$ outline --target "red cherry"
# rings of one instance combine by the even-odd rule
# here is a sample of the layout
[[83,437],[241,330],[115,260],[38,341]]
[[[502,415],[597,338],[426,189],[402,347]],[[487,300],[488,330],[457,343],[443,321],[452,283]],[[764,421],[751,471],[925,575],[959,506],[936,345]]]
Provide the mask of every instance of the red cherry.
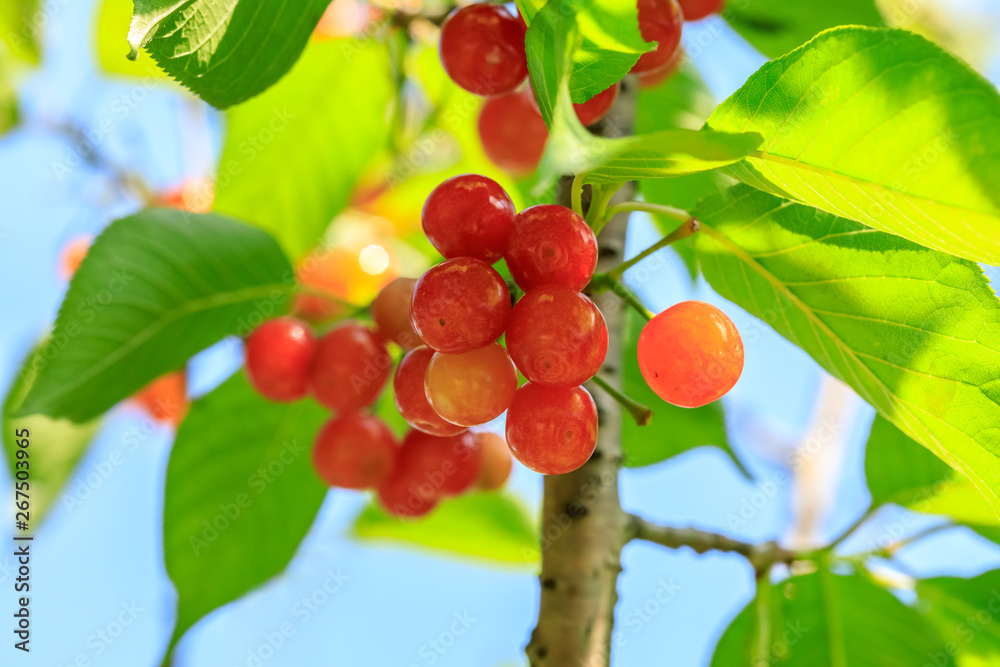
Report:
[[70,240],[62,249],[60,253],[59,270],[60,275],[63,280],[70,280],[78,269],[83,260],[87,254],[93,242],[93,237],[89,236],[81,236]]
[[308,379],[310,391],[319,403],[337,412],[349,412],[367,406],[373,402],[386,382],[392,369],[392,360],[381,337],[366,327],[356,323],[347,323],[339,326],[319,339],[313,363],[310,369]]
[[588,461],[595,448],[597,433],[597,410],[593,399],[583,387],[561,388],[545,387],[529,382],[518,390],[508,411],[506,425],[506,438],[512,454],[527,467],[542,474],[563,474],[578,468]]
[[246,369],[251,383],[261,395],[273,401],[284,402],[295,401],[306,396],[308,389],[307,379],[310,366],[317,348],[317,344],[309,326],[300,320],[289,317],[282,317],[265,322],[254,331],[247,340],[245,347]]
[[487,100],[481,109],[478,121],[478,130],[484,151],[491,162],[513,176],[524,176],[534,171],[542,157],[548,135],[548,129],[532,98],[530,88],[500,97]]
[[386,424],[376,417],[362,414],[350,414],[326,421],[317,436],[312,454],[314,467],[320,477],[327,485],[353,489],[363,489],[379,485],[392,472],[398,447],[392,433]]
[[447,421],[462,426],[473,426],[486,423],[500,416],[509,406],[517,387],[517,372],[506,350],[495,342],[482,348],[462,354],[434,354],[427,368],[425,383],[426,396],[435,412]]
[[423,497],[432,499],[461,494],[470,488],[478,476],[481,465],[481,452],[474,437],[467,432],[455,436],[439,437],[413,430],[408,433],[403,442],[397,458],[397,469],[408,487]]
[[396,278],[382,289],[371,305],[371,312],[379,333],[386,339],[394,342],[404,348],[413,348],[424,344],[411,325],[409,316],[411,299],[416,280],[411,278]]
[[179,425],[186,415],[189,407],[189,401],[186,388],[186,375],[184,371],[177,371],[165,375],[152,382],[133,396],[133,400],[143,407],[150,416],[158,422],[171,424],[175,426]]
[[377,491],[380,503],[389,514],[399,517],[412,518],[423,516],[431,512],[437,504],[437,499],[424,497],[411,485],[403,474],[398,469],[378,486]]
[[428,401],[425,391],[425,379],[427,367],[435,352],[427,347],[418,347],[406,354],[398,365],[394,378],[394,391],[395,403],[401,415],[412,428],[432,435],[441,436],[456,435],[466,430],[464,427],[447,422],[436,413]]
[[658,69],[640,73],[636,75],[641,89],[646,89],[654,88],[670,78],[679,70],[684,58],[684,49],[679,47],[670,61]]
[[520,22],[501,5],[483,3],[470,5],[459,9],[452,13],[443,24],[440,37],[439,53],[443,67],[455,83],[468,91],[481,96],[496,96],[512,91],[524,80],[528,73],[525,52],[525,30]]
[[479,175],[469,174],[454,177],[445,181],[435,188],[426,201],[422,213],[423,230],[432,244],[445,258],[474,257],[491,264],[499,260],[505,251],[516,211],[510,198],[502,187],[491,179]]
[[638,22],[641,35],[645,41],[658,43],[654,51],[642,54],[631,70],[635,74],[657,70],[669,62],[673,57],[680,44],[684,16],[676,0],[638,0]]
[[682,10],[684,20],[689,21],[695,21],[706,17],[714,13],[720,12],[724,4],[724,0],[678,0]]
[[620,84],[616,83],[610,87],[583,103],[574,104],[574,109],[581,124],[588,126],[595,124],[604,117],[614,104],[618,97],[620,89]]
[[669,403],[682,407],[695,408],[717,400],[731,389],[740,377],[744,362],[744,350],[740,334],[731,320],[715,306],[699,301],[687,301],[675,305],[657,315],[645,325],[638,340],[637,353],[640,369],[646,381],[656,394]]
[[608,345],[608,334],[604,318],[594,303],[587,297],[572,289],[556,286],[548,286],[529,290],[513,308],[506,332],[507,348],[517,367],[529,381],[542,385],[572,387],[587,381],[598,371],[606,356]]
[[593,232],[580,217],[570,209],[556,205],[540,205],[526,209],[516,216],[506,255],[508,266],[515,281],[522,289],[527,290],[546,285],[558,285],[579,291],[585,287],[593,275],[597,261],[597,241]]
[[504,486],[512,470],[512,456],[506,442],[502,436],[492,432],[480,432],[473,434],[482,452],[482,463],[480,473],[476,481],[476,488],[488,491],[496,490]]
[[417,282],[412,296],[410,316],[415,330],[430,348],[446,353],[458,354],[478,349],[496,340],[503,332],[509,316],[510,298],[506,284],[494,269],[480,260],[472,258],[457,258],[444,261],[428,270]]

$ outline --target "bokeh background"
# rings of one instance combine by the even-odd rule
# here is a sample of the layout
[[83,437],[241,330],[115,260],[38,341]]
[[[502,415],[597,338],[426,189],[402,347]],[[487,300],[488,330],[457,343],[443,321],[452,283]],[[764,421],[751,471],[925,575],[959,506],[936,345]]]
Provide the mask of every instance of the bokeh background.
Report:
[[[197,208],[210,190],[225,136],[225,118],[165,81],[110,74],[100,64],[99,51],[126,53],[124,33],[97,39],[102,0],[52,0],[43,3],[41,64],[23,69],[8,58],[3,71],[17,90],[20,124],[0,139],[0,301],[0,387],[6,392],[22,360],[52,324],[67,283],[58,260],[66,245],[143,206],[143,191],[184,198]],[[367,499],[361,494],[333,490],[288,571],[257,591],[207,617],[181,642],[177,663],[186,667],[315,665],[474,666],[520,665],[537,609],[537,581],[531,568],[505,567],[397,544],[355,542],[345,535]],[[656,311],[693,296],[723,307],[745,334],[747,365],[741,381],[725,399],[730,444],[755,478],[746,479],[720,449],[705,446],[658,465],[622,472],[622,501],[627,509],[673,526],[692,525],[751,541],[778,539],[797,544],[820,544],[839,534],[865,510],[869,499],[863,475],[863,447],[874,413],[847,388],[826,376],[807,356],[758,321],[714,295],[704,282],[692,284],[683,263],[675,255],[636,285]],[[163,483],[174,429],[156,422],[134,404],[124,403],[107,416],[67,487],[36,534],[32,575],[34,630],[31,655],[0,648],[0,664],[140,666],[158,664],[172,631],[175,595],[164,569],[161,540]],[[624,551],[614,665],[706,665],[725,626],[753,597],[753,572],[741,557],[716,554],[701,556],[633,542]],[[909,0],[897,4],[898,16],[956,51],[996,83],[1000,78],[1000,2],[988,0]],[[765,59],[715,17],[685,26],[685,46],[717,101],[734,91]],[[896,568],[885,575],[971,575],[1000,566],[1000,548],[959,527],[902,550]],[[402,222],[386,219],[393,211],[347,211],[339,222],[340,242],[354,254],[370,246],[368,270],[417,275],[422,258],[393,237]],[[191,396],[206,393],[239,367],[240,346],[226,342],[198,356],[188,368]],[[864,550],[881,540],[900,538],[936,521],[902,509],[885,508],[844,550]],[[509,488],[536,514],[541,495],[541,478],[517,465]],[[4,548],[0,560],[0,618],[13,612],[14,561]],[[629,232],[629,252],[635,254],[656,238],[652,223],[638,215]],[[341,27],[365,15],[363,2],[335,0]],[[99,132],[94,153],[76,161],[80,133]],[[13,496],[7,468],[0,475],[0,499]],[[12,520],[0,521],[0,544],[10,544]],[[805,445],[811,453],[790,465],[790,454]],[[272,651],[283,623],[294,629]],[[419,209],[397,210],[412,222]]]

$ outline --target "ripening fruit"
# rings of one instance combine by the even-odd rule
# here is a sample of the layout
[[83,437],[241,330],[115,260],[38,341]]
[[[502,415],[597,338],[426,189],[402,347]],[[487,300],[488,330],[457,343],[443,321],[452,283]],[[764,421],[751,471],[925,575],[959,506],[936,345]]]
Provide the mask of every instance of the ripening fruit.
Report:
[[529,382],[518,390],[508,412],[506,422],[506,439],[512,454],[527,467],[542,474],[563,474],[578,468],[588,461],[595,449],[597,433],[597,410],[593,399],[583,387],[561,388],[546,387]]
[[338,412],[349,412],[371,404],[380,392],[392,370],[392,360],[381,337],[362,325],[355,323],[346,323],[337,327],[318,340],[313,362],[308,375],[309,389],[319,403]]
[[93,237],[89,236],[82,236],[71,239],[61,250],[59,266],[59,272],[62,279],[67,280],[71,279],[87,254],[93,242]]
[[482,462],[480,472],[475,484],[476,488],[488,491],[496,490],[504,486],[512,470],[512,456],[506,442],[502,436],[492,432],[480,432],[473,434],[481,450]]
[[435,188],[426,201],[422,213],[422,226],[427,237],[437,250],[446,258],[473,257],[492,264],[499,260],[505,251],[516,211],[511,199],[500,185],[488,177],[472,174],[465,174],[448,179]]
[[457,258],[444,261],[428,270],[417,282],[412,296],[410,313],[411,321],[417,334],[434,350],[452,354],[459,354],[480,348],[496,340],[504,331],[510,313],[510,296],[505,282],[493,268],[480,260],[472,258]]
[[246,341],[245,350],[246,369],[251,383],[260,394],[271,401],[284,402],[294,401],[305,397],[308,391],[308,373],[317,345],[309,325],[295,318],[283,317],[267,321],[253,331]]
[[543,285],[558,285],[579,291],[585,287],[593,276],[597,261],[597,240],[594,234],[581,217],[568,208],[556,205],[538,205],[524,210],[515,217],[513,228],[506,255],[508,266],[516,284],[526,291]]
[[669,403],[682,407],[695,408],[719,399],[735,385],[741,374],[744,362],[744,349],[740,334],[731,320],[715,306],[699,301],[686,301],[675,305],[657,315],[645,325],[638,340],[637,353],[640,369],[646,381],[656,394]]
[[437,503],[437,498],[423,497],[398,469],[393,472],[376,488],[380,503],[388,513],[398,517],[414,518],[426,515],[433,510]]
[[618,97],[621,85],[617,83],[583,103],[574,104],[574,109],[579,120],[584,126],[589,126],[595,124],[605,116],[614,104]]
[[472,434],[467,432],[455,436],[439,437],[413,430],[406,435],[398,454],[396,468],[408,487],[423,497],[432,499],[460,494],[469,489],[478,477],[482,461],[479,446]]
[[513,90],[524,80],[528,73],[525,52],[525,30],[520,22],[501,5],[483,3],[463,7],[452,13],[443,24],[440,37],[439,51],[442,65],[454,82],[469,92],[482,96],[493,96],[505,94]]
[[428,401],[425,390],[425,380],[427,367],[435,352],[430,348],[423,346],[414,349],[405,355],[397,367],[393,383],[395,403],[401,415],[412,428],[431,435],[442,436],[456,435],[466,430],[464,427],[447,422],[436,413]]
[[540,162],[548,136],[548,130],[529,89],[486,100],[478,117],[478,130],[483,149],[490,161],[506,172],[516,177],[524,176],[534,171]]
[[354,413],[331,419],[324,424],[317,436],[312,454],[313,464],[319,476],[327,485],[353,489],[363,489],[376,486],[386,479],[392,472],[398,448],[392,433],[383,421],[374,416]]
[[408,349],[420,346],[423,342],[414,330],[410,321],[410,304],[416,280],[411,278],[397,278],[381,289],[371,306],[371,312],[379,333],[382,337]]
[[598,371],[606,356],[608,345],[608,333],[602,313],[588,297],[572,289],[556,286],[547,286],[529,290],[513,308],[506,332],[507,349],[518,369],[533,383],[550,386],[572,387],[587,381]]
[[426,396],[434,411],[446,421],[466,427],[484,424],[500,416],[509,406],[517,387],[517,372],[506,350],[498,344],[491,343],[485,347],[462,354],[435,353],[431,359],[426,371],[425,384]]
[[186,385],[186,376],[184,371],[177,371],[165,375],[152,382],[133,396],[133,400],[141,406],[157,422],[171,424],[177,427],[184,418],[189,408]]
[[643,54],[630,71],[637,74],[657,70],[669,63],[680,45],[684,16],[676,0],[638,0],[638,20],[640,32],[645,41],[658,43],[654,51]]
[[699,20],[712,14],[720,12],[724,4],[724,0],[678,0],[680,6],[683,14],[684,20],[689,21]]

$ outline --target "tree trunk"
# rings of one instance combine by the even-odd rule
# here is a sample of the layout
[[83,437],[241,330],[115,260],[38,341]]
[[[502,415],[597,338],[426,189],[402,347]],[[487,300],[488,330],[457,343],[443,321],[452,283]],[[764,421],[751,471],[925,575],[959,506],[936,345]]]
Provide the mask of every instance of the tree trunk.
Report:
[[[619,501],[618,474],[623,458],[621,439],[621,405],[598,388],[588,387],[598,406],[599,426],[596,450],[588,463],[570,474],[545,477],[541,542],[542,567],[539,618],[526,651],[532,667],[607,667],[610,658],[621,551],[627,539],[628,521]],[[609,291],[592,297],[604,314],[609,332],[609,351],[600,373],[610,384],[620,387],[624,310],[618,298]],[[598,273],[610,270],[623,261],[627,213],[609,222],[598,237],[599,250]],[[603,136],[621,136],[632,132],[635,102],[635,83],[628,79],[614,108],[596,131]],[[569,207],[569,180],[563,179],[559,200]],[[615,196],[615,201],[630,199],[634,189],[630,184]]]

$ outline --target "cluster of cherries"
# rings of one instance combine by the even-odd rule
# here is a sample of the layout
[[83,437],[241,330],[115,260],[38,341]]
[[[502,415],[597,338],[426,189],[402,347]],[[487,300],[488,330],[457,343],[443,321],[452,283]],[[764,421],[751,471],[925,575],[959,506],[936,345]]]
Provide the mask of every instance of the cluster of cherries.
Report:
[[[439,48],[441,61],[445,70],[455,83],[469,92],[486,98],[478,119],[478,130],[486,154],[496,165],[514,175],[524,175],[535,169],[543,153],[548,133],[530,85],[524,85],[528,74],[525,46],[526,23],[520,15],[512,15],[502,4],[480,3],[462,7],[451,13],[442,26]],[[643,54],[630,71],[638,77],[641,86],[655,86],[670,76],[678,67],[682,54],[680,43],[684,20],[698,20],[720,10],[724,0],[637,0],[639,30],[644,40],[658,44],[654,50]],[[580,122],[586,127],[597,123],[608,113],[619,95],[620,82],[574,106]]]

